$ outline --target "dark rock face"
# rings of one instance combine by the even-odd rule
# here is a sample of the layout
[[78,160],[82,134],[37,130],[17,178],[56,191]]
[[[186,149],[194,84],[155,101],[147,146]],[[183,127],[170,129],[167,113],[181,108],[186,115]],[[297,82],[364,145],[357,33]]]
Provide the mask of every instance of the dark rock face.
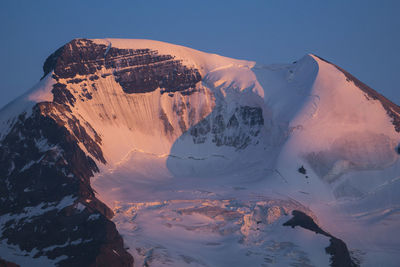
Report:
[[54,99],[52,100],[56,103],[61,104],[67,103],[72,106],[74,106],[74,104],[76,101],[76,99],[67,88],[68,87],[64,84],[60,83],[57,83],[53,85],[53,87],[52,91]]
[[361,90],[366,94],[367,98],[380,101],[380,102],[386,111],[388,115],[392,118],[392,122],[396,131],[400,133],[400,106],[397,105],[365,84],[349,73],[345,70],[338,66],[318,56],[317,57],[326,62],[334,66],[339,70],[346,76],[347,80],[352,82]]
[[168,134],[172,133],[174,129],[173,128],[173,127],[169,121],[167,116],[164,110],[162,108],[160,111],[159,117],[163,123],[164,127],[164,131],[167,135]]
[[341,240],[324,231],[315,223],[313,219],[303,212],[301,211],[295,210],[292,212],[293,218],[283,224],[285,226],[290,226],[293,228],[299,226],[303,228],[325,236],[330,238],[330,245],[325,249],[327,253],[331,255],[331,267],[356,267],[358,266],[352,259],[345,243]]
[[306,173],[306,168],[305,170],[304,166],[301,166],[298,170],[298,172],[305,175]]
[[[181,91],[185,94],[190,94],[198,82],[201,81],[201,75],[197,69],[187,67],[170,55],[161,55],[156,51],[148,49],[120,49],[99,44],[87,39],[75,39],[58,50],[47,58],[43,68],[45,76],[53,70],[55,79],[63,78],[70,79],[68,83],[80,83],[80,78],[74,78],[78,75],[90,75],[99,70],[104,69],[106,73],[101,74],[103,78],[112,74],[115,79],[121,86],[125,93],[142,93],[151,92],[160,87],[163,92],[172,92]],[[100,78],[96,75],[88,77],[92,81]]]
[[264,124],[262,109],[258,107],[241,106],[236,108],[233,114],[227,119],[222,115],[222,111],[217,109],[212,112],[209,116],[201,121],[190,129],[190,133],[193,138],[193,142],[196,144],[204,143],[210,135],[212,139],[212,142],[219,146],[231,146],[240,149],[247,147],[251,142],[252,138],[257,137],[261,130]]
[[[0,143],[0,215],[4,221],[0,229],[0,239],[7,239],[8,244],[17,246],[22,250],[34,253],[33,257],[47,256],[50,260],[59,258],[58,266],[132,266],[133,262],[132,256],[124,249],[122,237],[118,234],[114,223],[109,220],[114,214],[109,208],[97,199],[90,185],[90,178],[98,169],[93,158],[105,163],[100,147],[101,139],[94,131],[93,138],[87,133],[80,123],[72,114],[68,113],[68,106],[54,102],[45,102],[35,105],[32,115],[26,118],[25,114],[21,114],[11,130]],[[82,143],[90,155],[89,156],[79,147],[78,143]]]

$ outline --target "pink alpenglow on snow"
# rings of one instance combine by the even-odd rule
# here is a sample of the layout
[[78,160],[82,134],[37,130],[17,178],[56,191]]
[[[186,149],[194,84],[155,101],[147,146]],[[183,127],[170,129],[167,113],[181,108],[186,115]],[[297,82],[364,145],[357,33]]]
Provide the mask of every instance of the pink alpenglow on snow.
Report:
[[39,83],[0,111],[0,237],[0,259],[24,266],[70,266],[74,265],[93,266],[100,264],[114,266],[298,266],[396,266],[399,260],[399,183],[400,108],[337,66],[311,54],[292,64],[263,65],[250,61],[233,59],[180,46],[151,40],[95,39],[75,39],[54,52],[44,63],[44,75]]

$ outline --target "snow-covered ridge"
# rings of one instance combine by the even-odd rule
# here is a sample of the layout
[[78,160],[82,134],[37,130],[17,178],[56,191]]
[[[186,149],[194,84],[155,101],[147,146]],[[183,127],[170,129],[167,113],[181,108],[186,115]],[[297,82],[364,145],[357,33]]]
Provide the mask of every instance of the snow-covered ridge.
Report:
[[108,38],[104,39],[90,39],[97,44],[101,44],[121,49],[148,49],[155,50],[162,54],[172,55],[186,64],[198,68],[203,76],[209,72],[218,68],[222,68],[232,66],[238,67],[251,68],[255,65],[255,61],[239,60],[226,57],[215,54],[208,53],[182,46],[154,40],[136,39],[119,39]]
[[[332,166],[340,163],[344,168],[357,169],[382,168],[394,164],[398,158],[395,147],[399,145],[400,137],[391,118],[380,101],[376,99],[371,99],[351,81],[338,69],[333,65],[313,56],[318,65],[318,74],[299,111],[289,124],[291,129],[295,129],[282,150],[281,157],[285,158],[287,154],[305,157],[312,166],[316,164],[314,160],[318,159],[324,161],[323,166],[331,165],[332,169],[323,170],[320,174],[331,181],[338,173],[347,170],[339,170]],[[284,158],[283,162],[290,162]],[[325,154],[330,156],[321,156]]]

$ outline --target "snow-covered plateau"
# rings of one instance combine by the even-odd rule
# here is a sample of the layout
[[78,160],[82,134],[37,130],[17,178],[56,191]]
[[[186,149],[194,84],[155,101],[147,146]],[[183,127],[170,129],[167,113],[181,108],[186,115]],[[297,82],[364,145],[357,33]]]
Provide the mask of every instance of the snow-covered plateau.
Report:
[[42,80],[26,93],[0,110],[0,260],[26,266],[309,266],[400,266],[400,108],[341,68],[315,55],[309,54],[291,64],[262,65],[255,62],[228,58],[158,41],[113,39],[75,39],[59,49],[46,60]]

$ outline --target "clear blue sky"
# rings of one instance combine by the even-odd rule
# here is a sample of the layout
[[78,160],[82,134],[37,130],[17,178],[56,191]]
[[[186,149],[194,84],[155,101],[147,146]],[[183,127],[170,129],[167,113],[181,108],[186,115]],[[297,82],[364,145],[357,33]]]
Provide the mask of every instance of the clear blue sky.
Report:
[[300,58],[307,53],[314,53],[331,61],[344,68],[360,79],[398,104],[400,104],[400,87],[398,82],[400,58],[400,1],[376,0],[337,0],[333,1],[315,0],[262,0],[230,1],[152,0],[108,1],[74,0],[64,1],[0,0],[0,49],[1,53],[0,68],[0,107],[4,105],[34,85],[42,75],[42,65],[47,56],[65,43],[76,37],[97,38],[138,38],[159,40],[191,47],[197,49],[236,58],[255,60],[260,63],[289,63]]

